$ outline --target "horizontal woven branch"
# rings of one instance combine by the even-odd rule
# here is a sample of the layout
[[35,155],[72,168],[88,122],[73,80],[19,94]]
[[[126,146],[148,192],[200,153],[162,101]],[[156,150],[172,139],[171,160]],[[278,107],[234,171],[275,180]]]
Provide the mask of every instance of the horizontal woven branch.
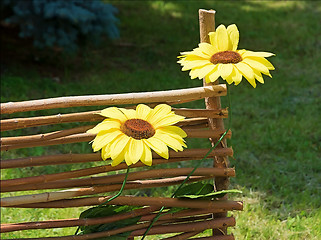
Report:
[[[65,114],[60,114],[47,116],[43,116],[24,118],[19,118],[5,119],[0,121],[0,125],[1,131],[5,131],[18,129],[32,127],[49,125],[54,124],[66,123],[77,122],[95,122],[100,121],[104,119],[104,117],[97,114],[101,111],[91,111],[89,112],[85,112]],[[198,118],[202,117],[209,118],[228,118],[228,113],[227,109],[220,109],[216,110],[208,109],[190,109],[178,108],[180,109],[173,108],[175,113],[189,118]]]
[[[1,139],[1,151],[6,151],[14,149],[26,148],[44,146],[49,146],[54,145],[75,143],[84,142],[90,142],[95,138],[96,134],[86,133],[85,131],[92,128],[94,126],[84,126],[71,129],[63,130],[50,133],[33,135],[28,136],[10,137],[5,137]],[[216,139],[220,137],[226,130],[197,129],[188,129],[184,128],[188,138],[212,138]],[[231,131],[229,131],[225,137],[230,139],[231,135]]]
[[[157,221],[154,225],[150,230],[147,235],[152,235],[159,234],[187,232],[191,231],[196,232],[201,232],[206,229],[227,227],[231,226],[235,226],[235,219],[232,217],[228,217],[224,218],[200,221],[181,223],[177,223],[174,221],[167,220],[163,220]],[[120,233],[127,232],[131,232],[130,236],[142,236],[145,232],[147,228],[150,224],[150,222],[142,223],[124,227],[108,231],[92,233],[88,234],[80,235],[75,235],[60,237],[52,237],[34,238],[31,239],[43,240],[84,240],[93,239],[112,236]],[[30,239],[32,238],[21,238],[24,239]]]
[[[160,208],[157,207],[146,207],[134,210],[130,212],[123,213],[110,216],[95,218],[80,219],[76,218],[68,219],[54,220],[31,222],[1,224],[1,232],[10,232],[24,230],[39,229],[60,228],[80,226],[88,226],[100,224],[105,224],[123,220],[136,217],[141,215],[140,221],[151,221],[158,213],[152,213]],[[160,216],[159,220],[163,220],[179,218],[190,216],[194,216],[201,215],[209,213],[209,209],[190,209],[186,210],[182,210],[178,212],[172,213],[167,213]],[[212,213],[215,212],[215,213],[222,212],[222,210],[213,210]]]
[[[186,178],[186,176],[181,176],[179,177],[174,177],[161,179],[149,180],[144,180],[128,181],[124,188],[125,190],[136,189],[136,190],[141,189],[151,188],[164,187],[176,185],[181,184]],[[103,193],[111,192],[115,192],[121,189],[122,184],[113,184],[111,185],[101,184],[99,185],[94,185],[87,189],[88,191],[83,195],[92,195],[98,193],[105,192]],[[4,188],[3,192],[7,192],[13,188],[12,192],[17,191],[34,190],[43,189],[47,189],[68,188],[63,186],[61,187],[55,187],[52,181],[50,184],[38,184],[41,186],[37,189],[31,185],[21,185],[8,188]],[[213,179],[213,176],[205,176],[191,176],[187,182],[193,182],[202,181],[208,179]],[[36,194],[32,195],[25,195],[28,197],[25,199],[37,198]],[[78,185],[73,183],[70,185],[76,185],[73,187],[85,187],[80,184]],[[46,198],[49,194],[47,194],[40,196],[42,199]],[[4,197],[2,201],[7,201]],[[15,198],[14,196],[9,198]],[[89,184],[85,185],[86,186]],[[75,189],[70,189],[73,190]]]
[[36,229],[64,228],[64,227],[87,226],[99,224],[105,224],[109,223],[114,222],[145,215],[153,212],[160,209],[157,207],[143,207],[145,208],[138,209],[128,212],[105,217],[91,218],[78,219],[78,218],[67,219],[53,220],[43,221],[31,222],[15,223],[1,224],[1,233],[7,232]]
[[[106,165],[84,169],[75,170],[71,171],[44,175],[29,177],[13,179],[3,180],[1,182],[1,188],[6,187],[19,185],[24,184],[33,184],[60,180],[87,176],[102,173],[126,169],[127,167],[126,163],[122,163],[113,167],[110,165]],[[164,159],[153,159],[153,165],[165,164],[182,161],[190,160],[191,159],[181,158],[180,159],[179,155],[184,156],[190,151],[185,151],[176,153],[178,157],[169,158],[168,160]],[[230,148],[225,148],[223,149],[213,150],[208,157],[219,156],[232,156],[234,151]],[[143,163],[139,162],[131,166],[131,168],[142,167],[146,166]],[[197,149],[205,155],[208,150],[206,149]],[[172,152],[174,155],[174,151],[170,151],[170,155]],[[92,154],[95,155],[100,156],[97,154]],[[87,157],[87,153],[85,157]]]
[[106,95],[91,95],[85,96],[65,97],[61,97],[37,100],[18,102],[1,103],[1,114],[9,114],[17,112],[22,112],[39,110],[61,108],[87,106],[108,105],[131,104],[145,103],[164,102],[164,98],[168,102],[175,101],[178,99],[183,100],[195,100],[207,97],[219,96],[223,96],[227,94],[226,84],[218,85],[177,90],[161,91],[137,93],[114,94]]
[[[124,174],[115,174],[115,175],[95,177],[55,181],[53,181],[35,184],[23,184],[15,186],[7,187],[2,187],[0,192],[5,192],[24,191],[28,190],[51,189],[65,188],[80,187],[88,187],[98,185],[104,185],[108,184],[111,190],[106,190],[106,192],[115,191],[121,188],[117,184],[121,184],[124,178]],[[146,185],[150,185],[144,187],[157,187],[178,184],[182,179],[178,179],[174,181],[173,177],[184,176],[184,180],[188,174],[194,169],[192,168],[178,168],[173,169],[167,168],[169,169],[156,169],[144,171],[133,172],[128,175],[127,181],[135,181],[133,182],[128,182],[130,185],[128,189],[138,188],[142,188]],[[225,176],[234,177],[235,175],[235,170],[232,168],[198,168],[193,174],[193,176],[206,176],[211,178],[216,177],[221,177]],[[136,180],[151,179],[155,179],[157,178],[162,178],[162,179],[146,181],[138,181]],[[171,179],[163,179],[168,177]]]
[[15,145],[24,144],[28,143],[39,142],[60,138],[86,132],[88,130],[94,127],[96,125],[92,125],[88,126],[83,126],[69,129],[61,130],[53,132],[39,134],[23,136],[11,137],[2,137],[0,140],[1,145]]
[[[106,204],[111,205],[125,205],[138,206],[173,207],[193,208],[197,208],[220,209],[224,211],[235,210],[243,210],[243,204],[241,201],[221,200],[210,201],[204,200],[190,200],[173,198],[155,197],[147,197],[125,196],[120,196]],[[62,208],[73,207],[90,206],[102,204],[113,196],[108,196],[106,197],[87,197],[72,199],[57,200],[49,202],[42,202],[30,204],[20,204],[9,206],[8,207],[35,208]]]
[[[0,169],[4,169],[11,168],[39,166],[52,165],[69,164],[87,162],[92,162],[103,161],[100,153],[80,154],[74,154],[70,153],[68,154],[50,155],[38,156],[23,158],[3,160],[0,161]],[[168,161],[174,161],[173,158],[180,158],[179,162],[180,161],[193,160],[202,159],[208,151],[210,149],[186,149],[181,152],[177,152],[170,150],[169,153],[170,160],[160,159],[156,153],[152,152],[153,158],[153,165],[158,164],[164,163],[168,163]],[[215,156],[232,156],[233,154],[232,148],[225,148],[221,149],[215,149],[209,154],[208,158]],[[127,164],[122,164],[118,166],[124,166],[121,169],[125,169]],[[130,167],[137,167],[142,165],[134,165]],[[113,169],[120,170],[114,167]]]
[[[195,231],[202,231],[206,229],[212,229],[226,227],[235,226],[235,221],[234,217],[225,217],[227,218],[222,218],[203,221],[191,223],[173,224],[161,226],[156,226],[150,229],[150,231],[146,234],[148,235],[152,235],[170,233],[184,232]],[[129,236],[141,236],[145,233],[145,229],[140,229],[142,230],[137,230],[132,232]]]
[[[101,193],[105,193],[119,191],[121,188],[122,184],[109,184],[107,185],[96,185],[91,187],[81,188],[76,188],[59,191],[42,193],[37,194],[23,195],[18,196],[1,198],[0,203],[1,207],[8,207],[13,205],[22,204],[27,204],[44,202],[60,200],[76,197],[82,196],[93,195]],[[150,188],[163,187],[181,184],[186,178],[186,176],[181,176],[179,177],[168,178],[153,180],[144,180],[129,182],[128,181],[124,188],[125,190],[132,189],[141,189]],[[200,181],[213,178],[212,176],[191,176],[188,182]],[[22,189],[25,186],[21,186]]]

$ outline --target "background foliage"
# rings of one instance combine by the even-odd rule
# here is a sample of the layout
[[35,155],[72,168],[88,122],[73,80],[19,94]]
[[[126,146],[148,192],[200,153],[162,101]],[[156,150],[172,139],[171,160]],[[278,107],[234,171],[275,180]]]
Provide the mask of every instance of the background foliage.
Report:
[[[233,135],[231,142],[235,153],[231,163],[236,169],[237,177],[233,179],[231,188],[243,190],[243,196],[236,198],[244,200],[245,210],[239,213],[233,213],[237,218],[237,226],[232,231],[237,239],[275,239],[286,240],[317,239],[321,234],[321,161],[321,99],[320,95],[321,85],[320,73],[321,65],[320,37],[321,29],[320,20],[321,6],[320,2],[304,1],[203,1],[118,1],[112,2],[119,10],[121,38],[112,44],[104,44],[99,47],[87,46],[74,55],[59,55],[49,52],[29,50],[29,41],[21,42],[10,38],[2,39],[6,47],[3,51],[1,79],[1,102],[14,101],[63,96],[161,90],[200,86],[201,82],[197,80],[190,80],[186,72],[181,72],[180,67],[176,62],[179,52],[193,49],[199,43],[198,8],[216,9],[216,25],[236,23],[240,31],[240,48],[256,51],[267,51],[275,53],[277,57],[269,58],[277,70],[272,71],[273,79],[266,78],[266,83],[254,89],[245,81],[238,86],[231,88],[233,115],[232,127]],[[50,209],[22,210],[2,209],[2,222],[32,221],[49,219],[78,217],[81,210],[69,209],[60,210]],[[2,158],[10,158],[40,155],[45,153],[91,152],[90,145],[85,143],[76,145],[64,145],[60,147],[25,149],[3,153]],[[3,171],[2,178],[10,178],[78,169],[84,165],[73,165],[63,167],[42,167]],[[75,229],[53,229],[44,231],[27,231],[3,235],[8,238],[50,236],[74,233]],[[163,188],[156,190],[152,189],[142,193],[157,196],[170,196],[173,189]],[[41,129],[29,128],[27,134],[54,130],[49,128]],[[189,146],[208,146],[206,142],[188,141]],[[41,114],[54,114],[62,111],[52,110]],[[23,134],[16,130],[6,135]],[[74,112],[86,110],[77,108]],[[162,238],[154,236],[149,239]],[[224,106],[226,99],[222,98]],[[194,106],[204,104],[200,102]],[[27,113],[31,116],[36,113]]]
[[1,0],[2,20],[7,24],[20,27],[19,37],[24,38],[32,38],[36,47],[59,47],[69,51],[76,49],[80,38],[84,43],[84,38],[93,41],[98,41],[101,35],[105,34],[111,38],[116,38],[120,35],[116,25],[117,21],[115,14],[118,10],[110,4],[103,3],[99,0],[79,0],[75,1],[55,0]]

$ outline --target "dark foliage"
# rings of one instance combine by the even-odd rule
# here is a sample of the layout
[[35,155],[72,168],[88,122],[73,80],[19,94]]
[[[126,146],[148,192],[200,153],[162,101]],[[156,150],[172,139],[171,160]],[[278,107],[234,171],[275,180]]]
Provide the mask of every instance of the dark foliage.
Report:
[[97,42],[102,35],[106,35],[111,39],[119,37],[119,32],[116,24],[118,20],[115,16],[117,9],[110,4],[103,3],[99,0],[72,0],[68,1],[62,0],[1,0],[2,22],[9,25],[19,26],[20,30],[19,35],[22,38],[32,38],[35,46],[40,48],[47,47],[58,47],[70,51],[76,50],[79,43],[84,40],[86,41]]

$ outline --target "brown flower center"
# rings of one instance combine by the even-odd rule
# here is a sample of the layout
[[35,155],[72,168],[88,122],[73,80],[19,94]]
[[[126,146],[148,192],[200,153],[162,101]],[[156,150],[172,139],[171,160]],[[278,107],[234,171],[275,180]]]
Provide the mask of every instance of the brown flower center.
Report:
[[147,139],[151,137],[155,134],[155,130],[152,125],[148,122],[144,120],[140,119],[130,119],[126,121],[125,121],[123,125],[121,127],[121,131],[128,136],[138,140],[145,139]]
[[211,63],[215,64],[222,63],[224,64],[233,63],[235,64],[242,61],[242,58],[240,54],[234,51],[221,51],[223,52],[218,52],[211,56],[210,61]]

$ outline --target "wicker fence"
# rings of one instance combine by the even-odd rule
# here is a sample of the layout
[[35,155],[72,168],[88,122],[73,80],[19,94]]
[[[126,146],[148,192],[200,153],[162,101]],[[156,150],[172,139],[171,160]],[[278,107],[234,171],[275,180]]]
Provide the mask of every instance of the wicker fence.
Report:
[[[166,103],[172,106],[175,113],[187,117],[184,121],[179,122],[178,126],[185,130],[189,138],[206,138],[215,143],[225,131],[223,122],[223,118],[228,118],[228,110],[221,108],[220,97],[226,95],[226,86],[222,84],[210,85],[205,84],[201,87],[166,91],[92,96],[64,97],[1,104],[1,113],[8,117],[1,121],[1,131],[10,131],[19,129],[49,125],[57,125],[62,130],[33,135],[9,137],[1,137],[1,151],[8,151],[15,149],[76,143],[92,141],[94,135],[85,132],[103,118],[97,112],[107,106],[124,105],[129,108],[138,103],[144,103],[152,106],[159,103]],[[113,230],[83,235],[54,237],[49,239],[91,239],[110,236],[124,232],[131,231],[130,237],[142,236],[161,207],[180,207],[185,209],[175,213],[162,215],[149,231],[148,235],[171,233],[177,233],[177,235],[165,239],[188,239],[207,229],[213,229],[213,236],[196,239],[234,239],[233,235],[227,235],[227,228],[235,225],[235,219],[227,216],[227,211],[236,210],[242,210],[242,202],[229,200],[225,197],[213,200],[197,200],[162,197],[152,197],[130,196],[125,195],[112,200],[107,204],[139,206],[143,207],[129,212],[106,217],[82,219],[57,219],[39,222],[7,223],[1,224],[1,232],[21,231],[32,229],[58,228],[104,224],[140,216],[139,223]],[[10,192],[13,196],[1,198],[1,207],[20,208],[63,208],[99,205],[104,202],[120,189],[125,175],[118,171],[127,168],[127,164],[123,163],[116,166],[104,165],[51,174],[39,175],[13,179],[6,179],[1,181],[1,192]],[[153,155],[153,165],[161,165],[156,169],[146,169],[142,163],[138,163],[131,166],[133,170],[129,173],[125,189],[139,189],[154,188],[177,185],[181,183],[193,168],[167,168],[168,163],[196,160],[201,160],[210,149],[195,149],[189,148],[181,152],[170,151],[170,156],[168,160],[162,159],[157,155]],[[216,191],[228,189],[229,178],[235,176],[235,170],[228,167],[228,157],[233,155],[232,149],[226,146],[225,139],[231,137],[230,130],[219,145],[207,156],[214,161],[213,167],[200,167],[193,174],[187,182],[194,182],[209,179],[214,179]],[[1,159],[1,169],[35,167],[50,165],[60,165],[102,161],[100,153],[81,154],[70,153],[54,155],[32,156],[16,159]],[[97,106],[97,111],[60,114],[45,116],[10,118],[11,114],[20,112],[33,111],[62,108],[67,109],[82,106]],[[208,32],[214,31],[214,11],[199,10],[201,42],[208,42]],[[206,109],[175,108],[176,104],[191,102],[205,98]],[[85,122],[89,125],[65,129],[65,123],[76,123]],[[15,196],[19,191],[46,190],[46,192]],[[102,173],[109,173],[102,176],[94,176]]]

